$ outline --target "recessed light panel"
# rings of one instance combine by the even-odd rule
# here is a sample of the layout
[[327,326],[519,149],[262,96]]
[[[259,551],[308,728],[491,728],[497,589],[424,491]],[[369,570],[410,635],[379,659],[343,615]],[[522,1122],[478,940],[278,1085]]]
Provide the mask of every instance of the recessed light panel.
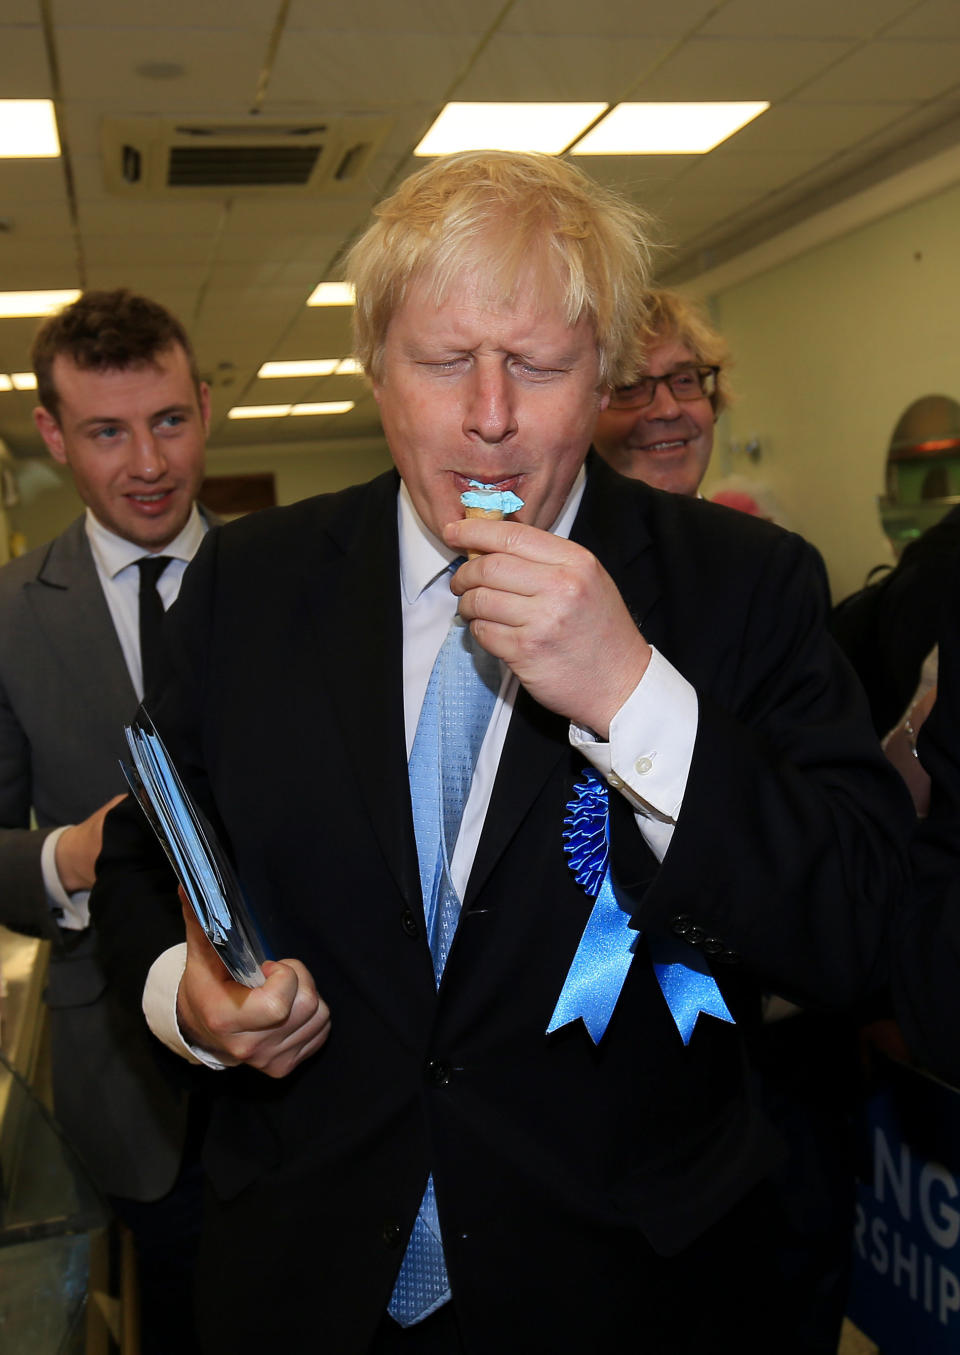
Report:
[[310,415],[329,415],[346,413],[354,408],[355,401],[333,401],[329,402],[303,403],[294,404],[290,409],[291,416]]
[[289,414],[291,408],[291,404],[276,404],[272,405],[261,405],[239,406],[231,408],[228,412],[228,419],[243,419],[283,417]]
[[37,380],[36,375],[32,372],[11,373],[11,380],[14,388],[19,391],[35,390],[37,387]]
[[338,367],[338,358],[333,359],[311,360],[277,361],[264,363],[257,372],[258,377],[266,379],[274,378],[297,377],[324,376],[333,373]]
[[79,290],[68,290],[33,292],[0,292],[0,317],[7,318],[38,317],[52,314],[75,301],[80,295]]
[[592,155],[697,154],[711,150],[769,107],[769,102],[748,102],[698,103],[623,103],[614,107],[607,116],[570,149],[573,155]]
[[552,154],[558,154],[609,106],[605,103],[547,103],[533,102],[511,103],[453,102],[445,106],[414,152],[417,157],[437,156],[460,151],[487,149],[514,151],[537,151]]
[[307,306],[354,306],[355,296],[353,285],[345,282],[326,282],[318,285],[307,300]]
[[50,100],[12,100],[0,99],[0,157],[7,158],[59,157],[60,148],[53,105]]

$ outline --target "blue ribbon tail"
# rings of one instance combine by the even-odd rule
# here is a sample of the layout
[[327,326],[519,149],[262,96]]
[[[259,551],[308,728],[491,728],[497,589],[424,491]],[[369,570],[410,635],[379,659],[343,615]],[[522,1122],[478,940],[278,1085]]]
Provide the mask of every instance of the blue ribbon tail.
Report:
[[664,939],[649,940],[652,963],[658,983],[684,1044],[689,1044],[698,1016],[702,1012],[731,1024],[734,1020],[703,957],[681,942]]
[[618,904],[613,888],[609,870],[607,870],[569,970],[547,1030],[548,1034],[581,1017],[595,1045],[602,1038],[618,999],[632,961],[638,934],[629,924],[629,915]]

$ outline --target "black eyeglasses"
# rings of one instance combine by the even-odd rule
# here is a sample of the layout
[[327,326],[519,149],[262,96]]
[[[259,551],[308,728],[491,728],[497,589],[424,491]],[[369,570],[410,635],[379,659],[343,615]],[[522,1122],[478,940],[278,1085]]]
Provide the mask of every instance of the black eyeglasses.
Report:
[[682,402],[713,398],[716,391],[719,366],[697,365],[682,367],[659,376],[642,376],[631,386],[615,389],[611,394],[610,407],[614,409],[626,409],[643,408],[653,403],[660,383],[665,383],[676,401]]

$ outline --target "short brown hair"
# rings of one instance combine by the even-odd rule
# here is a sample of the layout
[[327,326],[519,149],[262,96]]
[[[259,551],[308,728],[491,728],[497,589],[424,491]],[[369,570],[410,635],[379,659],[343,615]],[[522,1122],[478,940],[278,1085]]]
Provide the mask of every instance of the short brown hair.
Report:
[[635,379],[644,340],[645,294],[649,260],[648,219],[641,210],[567,162],[547,155],[486,150],[440,157],[409,177],[393,194],[375,208],[376,221],[354,245],[347,259],[347,275],[357,288],[354,321],[357,358],[374,380],[381,379],[383,350],[390,321],[415,279],[428,278],[439,305],[465,271],[476,271],[493,304],[509,304],[533,269],[535,281],[559,283],[567,322],[572,327],[582,316],[590,320],[595,329],[601,384],[614,387]]
[[696,304],[677,292],[667,289],[652,289],[647,295],[648,308],[647,323],[650,344],[672,339],[689,350],[698,364],[718,367],[717,384],[712,400],[715,416],[719,415],[730,403],[732,396],[727,370],[731,364],[730,350],[725,340],[712,326],[703,310]]
[[178,319],[161,305],[128,289],[92,290],[83,293],[77,300],[49,318],[40,329],[33,343],[31,357],[40,404],[59,422],[59,397],[53,378],[54,360],[62,354],[83,371],[121,370],[150,364],[161,353],[179,344],[186,354],[193,382],[199,397],[200,379],[193,349],[185,329]]

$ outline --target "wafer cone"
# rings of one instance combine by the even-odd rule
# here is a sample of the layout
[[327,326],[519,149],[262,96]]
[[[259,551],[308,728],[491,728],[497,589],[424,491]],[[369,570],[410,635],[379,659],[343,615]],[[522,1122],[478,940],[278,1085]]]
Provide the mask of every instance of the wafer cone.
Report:
[[[466,519],[486,519],[499,521],[503,519],[503,514],[501,509],[488,509],[477,507],[465,507],[464,513]],[[469,551],[467,555],[467,560],[476,558],[481,552]]]

